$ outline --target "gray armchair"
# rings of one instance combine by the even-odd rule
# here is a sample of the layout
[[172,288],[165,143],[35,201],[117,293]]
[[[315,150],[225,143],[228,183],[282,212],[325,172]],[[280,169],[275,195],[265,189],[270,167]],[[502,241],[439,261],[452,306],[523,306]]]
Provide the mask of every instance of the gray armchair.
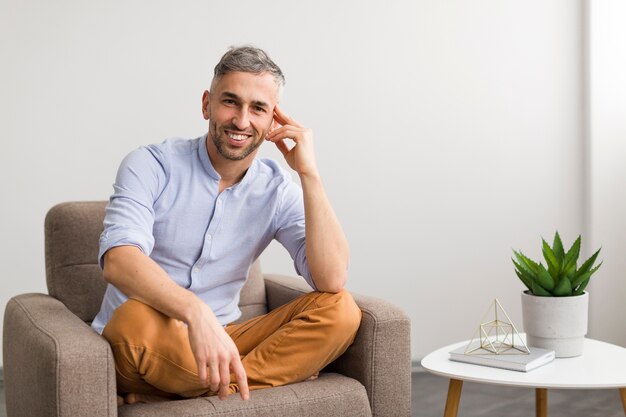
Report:
[[[4,319],[4,375],[7,413],[9,417],[64,416],[109,416],[246,416],[299,417],[303,416],[406,417],[410,415],[410,324],[407,316],[391,304],[374,298],[353,295],[363,312],[362,322],[354,343],[347,352],[323,370],[318,379],[276,388],[254,391],[248,403],[233,395],[222,401],[215,396],[158,403],[117,406],[114,362],[108,342],[88,326],[98,312],[105,287],[97,261],[98,238],[102,230],[106,202],[73,202],[56,205],[48,213],[45,223],[46,276],[49,294],[25,294],[14,297],[7,303]],[[283,276],[263,274],[257,261],[242,292],[240,306],[243,313],[242,320],[267,312],[310,290],[303,280]]]

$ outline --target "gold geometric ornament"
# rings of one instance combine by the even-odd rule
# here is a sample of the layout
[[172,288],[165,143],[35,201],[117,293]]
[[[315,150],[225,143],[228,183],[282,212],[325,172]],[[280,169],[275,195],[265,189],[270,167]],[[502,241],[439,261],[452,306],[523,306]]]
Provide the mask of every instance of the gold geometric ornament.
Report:
[[[506,312],[498,300],[494,299],[477,330],[464,351],[466,355],[473,354],[529,354],[530,351]],[[493,317],[493,320],[485,322],[488,316]]]

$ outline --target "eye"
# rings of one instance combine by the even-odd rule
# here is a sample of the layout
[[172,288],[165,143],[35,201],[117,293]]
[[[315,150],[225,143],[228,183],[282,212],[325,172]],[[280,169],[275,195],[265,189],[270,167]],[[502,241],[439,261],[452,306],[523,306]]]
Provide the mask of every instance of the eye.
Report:
[[231,99],[224,99],[222,102],[227,105],[236,105],[235,100]]
[[263,107],[259,106],[255,106],[254,109],[257,112],[261,113],[265,113],[266,111],[267,110]]

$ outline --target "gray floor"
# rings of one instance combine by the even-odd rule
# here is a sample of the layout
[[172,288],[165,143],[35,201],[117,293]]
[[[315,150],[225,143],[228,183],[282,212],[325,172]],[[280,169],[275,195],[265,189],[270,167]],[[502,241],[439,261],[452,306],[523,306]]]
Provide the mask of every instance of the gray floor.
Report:
[[[466,382],[463,387],[458,417],[531,417],[535,415],[534,402],[534,389],[525,389],[493,386]],[[617,390],[550,390],[548,399],[549,417],[624,417],[624,413]],[[413,373],[412,382],[412,417],[442,417],[447,394],[448,380],[440,377],[423,372]],[[3,384],[0,380],[0,417],[6,417],[4,391]]]
[[3,381],[0,381],[0,417],[6,417],[5,399],[4,390],[4,385]]
[[[460,417],[535,417],[535,389],[504,387],[465,382],[462,391],[458,415]],[[548,390],[548,413],[550,417],[625,417],[618,390]],[[412,417],[439,417],[443,416],[447,394],[448,380],[425,372],[413,373],[412,382]]]

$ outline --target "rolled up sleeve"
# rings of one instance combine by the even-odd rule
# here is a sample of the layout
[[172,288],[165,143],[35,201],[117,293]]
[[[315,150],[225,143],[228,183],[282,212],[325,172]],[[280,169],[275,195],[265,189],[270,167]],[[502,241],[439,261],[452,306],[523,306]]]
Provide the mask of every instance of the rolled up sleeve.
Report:
[[99,240],[99,265],[104,268],[104,254],[113,247],[122,246],[137,246],[145,255],[150,255],[154,246],[153,228],[155,216],[153,206],[167,180],[167,165],[163,155],[158,149],[149,147],[142,147],[130,153],[121,163],[113,186],[114,190],[106,210],[104,222],[104,229]]
[[275,219],[275,225],[276,229],[275,238],[286,248],[294,262],[294,267],[298,275],[302,276],[309,285],[315,290],[317,289],[313,280],[308,266],[306,254],[305,229],[305,218],[303,197],[301,188],[295,183],[288,181],[283,188],[280,202]]

